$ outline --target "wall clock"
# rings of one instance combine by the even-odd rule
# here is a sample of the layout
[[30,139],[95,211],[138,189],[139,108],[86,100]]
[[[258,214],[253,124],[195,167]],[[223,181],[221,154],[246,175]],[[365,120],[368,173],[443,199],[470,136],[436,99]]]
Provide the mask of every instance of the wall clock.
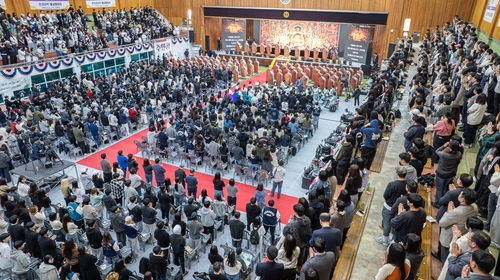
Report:
[[289,4],[291,1],[292,0],[280,0],[281,3],[285,5]]

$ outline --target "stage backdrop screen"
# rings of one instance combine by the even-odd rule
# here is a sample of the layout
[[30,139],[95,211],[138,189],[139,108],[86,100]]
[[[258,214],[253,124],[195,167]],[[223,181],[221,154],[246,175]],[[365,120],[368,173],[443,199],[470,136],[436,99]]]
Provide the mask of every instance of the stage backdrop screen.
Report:
[[260,25],[260,42],[268,42],[272,44],[278,44],[282,46],[287,45],[293,48],[298,47],[301,51],[307,47],[311,49],[316,48],[329,47],[333,46],[338,47],[340,24],[334,23],[318,22],[298,21],[276,20],[261,20]]
[[236,19],[222,18],[222,46],[223,50],[228,51],[235,51],[236,47],[236,42],[240,43],[242,47],[245,41],[246,31],[246,19]]
[[344,54],[344,58],[348,61],[358,63],[365,64],[366,60],[367,51],[371,38],[371,34],[370,36],[371,29],[352,25],[348,28],[347,37],[345,43]]

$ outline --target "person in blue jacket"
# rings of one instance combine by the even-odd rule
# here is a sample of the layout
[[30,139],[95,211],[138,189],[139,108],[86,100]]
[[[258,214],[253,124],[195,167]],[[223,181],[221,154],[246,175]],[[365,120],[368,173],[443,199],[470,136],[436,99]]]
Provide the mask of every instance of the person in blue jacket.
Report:
[[125,178],[127,175],[128,162],[128,158],[127,157],[123,155],[123,151],[121,150],[118,151],[117,161],[124,174],[123,177]]
[[377,144],[381,142],[382,138],[382,132],[379,127],[377,119],[371,119],[370,123],[361,128],[361,132],[365,135],[364,145],[362,151],[361,157],[366,163],[365,168],[369,170],[376,152]]

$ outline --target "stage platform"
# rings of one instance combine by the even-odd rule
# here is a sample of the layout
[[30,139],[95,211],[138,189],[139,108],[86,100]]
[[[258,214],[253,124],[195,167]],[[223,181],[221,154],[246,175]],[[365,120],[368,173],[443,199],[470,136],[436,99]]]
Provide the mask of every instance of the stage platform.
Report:
[[[269,66],[275,57],[271,56],[271,57],[260,56],[248,55],[244,55],[228,54],[222,51],[217,51],[217,55],[221,57],[225,57],[227,61],[230,57],[234,58],[242,58],[247,59],[251,58],[253,60],[257,60],[261,66]],[[286,63],[289,59],[289,63],[299,63],[305,65],[311,65],[317,66],[315,65],[333,66],[340,67],[340,64],[332,63],[330,59],[328,62],[319,61],[315,61],[311,59],[307,60],[300,60],[291,58],[287,58],[283,56],[279,56],[277,59],[277,63]],[[344,64],[344,67],[360,68],[364,64],[358,63],[352,63],[352,66]]]
[[69,161],[63,160],[61,161],[54,162],[52,167],[47,169],[45,168],[41,168],[37,171],[33,170],[34,166],[32,162],[19,166],[12,170],[10,170],[11,175],[21,176],[22,175],[26,177],[28,181],[33,182],[39,184],[49,177],[57,174],[61,172],[63,177],[67,174],[65,170],[70,168],[74,168],[78,178],[78,171],[75,163]]

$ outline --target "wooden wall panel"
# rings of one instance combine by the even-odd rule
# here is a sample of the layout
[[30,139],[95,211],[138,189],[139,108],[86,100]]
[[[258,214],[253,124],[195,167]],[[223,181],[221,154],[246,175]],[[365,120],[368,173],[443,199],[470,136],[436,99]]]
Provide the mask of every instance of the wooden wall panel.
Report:
[[480,26],[486,6],[488,1],[486,0],[476,0],[475,3],[475,4],[472,17],[471,18],[472,23],[476,26]]

